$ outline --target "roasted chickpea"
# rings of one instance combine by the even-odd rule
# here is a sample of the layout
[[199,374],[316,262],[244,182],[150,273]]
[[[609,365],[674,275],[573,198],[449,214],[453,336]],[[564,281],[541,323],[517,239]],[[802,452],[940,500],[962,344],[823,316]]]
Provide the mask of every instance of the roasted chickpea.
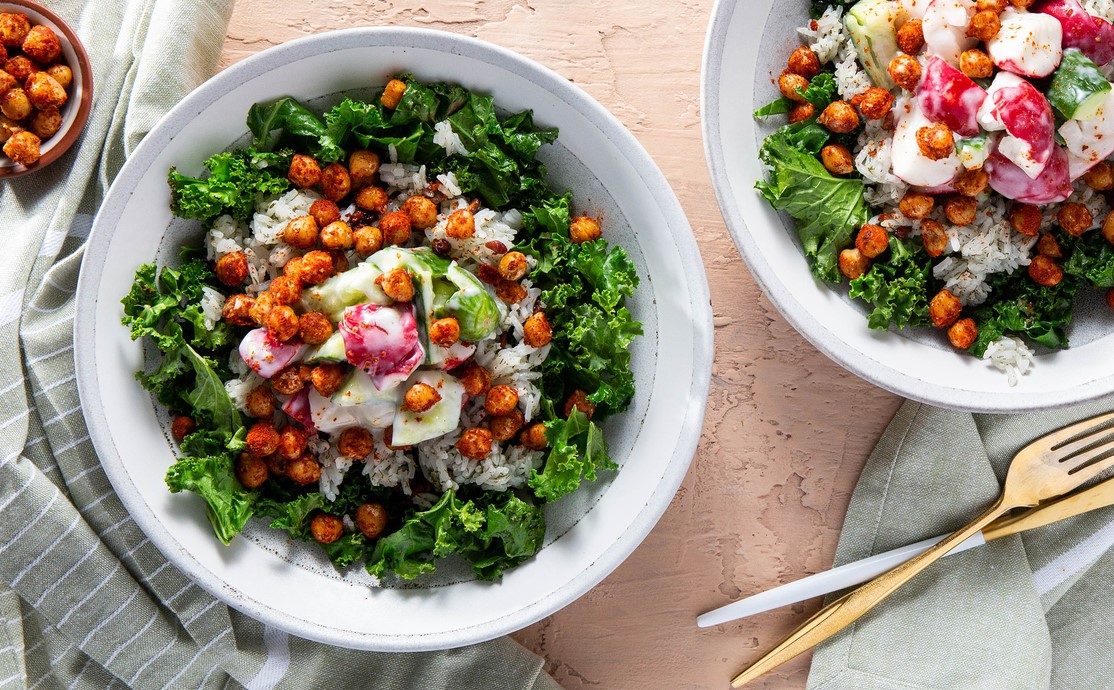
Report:
[[474,215],[469,209],[458,209],[450,214],[447,220],[445,231],[448,237],[456,239],[467,239],[474,236],[475,230]]
[[311,519],[310,526],[310,532],[315,541],[325,544],[329,544],[335,542],[343,536],[343,522],[341,518],[324,513],[318,513]]
[[309,216],[313,218],[318,228],[323,228],[340,219],[340,210],[336,203],[328,199],[318,199],[313,202],[310,207],[308,212]]
[[0,113],[13,120],[22,120],[28,117],[32,113],[33,107],[26,92],[21,88],[13,88],[0,96]]
[[302,454],[306,452],[308,434],[303,430],[287,424],[279,434],[279,443],[276,453],[281,457],[287,460],[293,460],[299,458]]
[[957,226],[965,226],[969,225],[975,221],[977,214],[977,202],[974,198],[958,195],[954,195],[948,198],[944,206],[945,215],[950,222]]
[[33,113],[30,123],[30,127],[33,132],[43,140],[52,136],[61,128],[62,122],[62,117],[57,107],[49,107],[47,108],[38,110]]
[[311,345],[317,345],[325,342],[333,333],[333,327],[329,319],[323,314],[319,312],[309,312],[299,316],[299,334],[304,342]]
[[489,455],[492,449],[493,438],[490,430],[483,428],[472,428],[464,431],[455,445],[463,457],[476,460],[481,460]]
[[911,92],[916,90],[921,78],[922,72],[921,65],[917,59],[909,55],[898,55],[889,62],[888,72],[892,80],[900,87]]
[[920,51],[925,42],[922,21],[918,19],[910,19],[905,22],[897,32],[897,42],[900,49],[905,53],[910,55],[914,55]]
[[528,346],[536,348],[543,347],[551,342],[553,334],[552,328],[545,315],[544,312],[538,311],[527,318],[523,324],[523,340]]
[[784,97],[792,101],[800,103],[807,102],[802,93],[809,87],[809,80],[802,76],[788,71],[785,71],[778,79],[778,86],[781,93]]
[[284,395],[294,395],[303,389],[305,382],[299,371],[298,365],[292,365],[281,370],[273,376],[270,380],[271,385],[275,392]]
[[42,64],[47,64],[56,61],[61,53],[62,48],[60,39],[53,30],[44,25],[31,27],[22,44],[22,51],[31,58]]
[[0,13],[0,44],[8,48],[17,48],[21,46],[32,28],[26,15],[21,13]]
[[1037,253],[1055,259],[1063,257],[1062,250],[1058,242],[1055,238],[1052,233],[1046,233],[1041,236],[1036,245]]
[[465,366],[463,370],[458,376],[459,381],[463,386],[466,394],[472,397],[477,397],[485,394],[490,390],[492,378],[491,373],[484,367],[474,362],[470,362]]
[[836,175],[842,175],[849,174],[855,170],[853,157],[847,147],[841,144],[827,144],[820,151],[821,161],[826,170]]
[[998,14],[1000,14],[1006,7],[1009,3],[1008,0],[977,0],[976,7],[976,11],[982,11],[991,10]]
[[268,290],[272,296],[275,305],[292,305],[300,299],[301,295],[302,287],[300,279],[284,275],[275,278],[270,284]]
[[276,305],[272,296],[269,292],[262,292],[254,300],[249,309],[249,314],[253,322],[257,325],[265,327],[271,311]]
[[922,243],[926,252],[929,257],[934,258],[941,256],[946,249],[949,241],[944,226],[940,223],[931,219],[926,219],[921,222],[921,233]]
[[289,461],[277,455],[272,455],[261,459],[265,462],[270,476],[281,477],[286,475]]
[[460,339],[460,328],[458,320],[453,317],[444,317],[446,318],[437,319],[432,322],[429,327],[429,340],[440,347],[450,347]]
[[1101,161],[1083,175],[1083,180],[1086,185],[1091,188],[1100,191],[1107,191],[1114,188],[1114,169],[1108,161]]
[[602,237],[602,230],[600,222],[596,219],[586,216],[580,216],[573,219],[569,228],[569,232],[570,240],[576,244],[593,241]]
[[947,289],[943,289],[933,297],[929,305],[929,316],[934,325],[939,328],[947,328],[956,322],[962,310],[962,305],[959,299]]
[[547,446],[547,442],[545,434],[545,426],[541,423],[535,423],[525,429],[520,436],[520,441],[522,445],[531,450],[542,450]]
[[383,235],[381,231],[378,227],[370,226],[364,226],[356,229],[354,233],[354,243],[356,251],[363,256],[368,256],[382,249],[383,245]]
[[375,279],[375,284],[379,286],[388,297],[397,302],[410,302],[414,296],[414,290],[412,277],[404,268],[398,267],[381,275]]
[[1013,204],[1009,212],[1009,219],[1011,227],[1020,234],[1027,236],[1035,236],[1039,233],[1042,221],[1042,212],[1037,206],[1017,203],[1019,204]]
[[268,385],[264,384],[253,389],[245,398],[245,408],[250,416],[260,419],[269,419],[273,416],[275,409],[275,399],[271,389]]
[[1065,232],[1073,236],[1078,237],[1091,228],[1094,220],[1090,211],[1085,205],[1074,202],[1063,203],[1057,214],[1057,222]]
[[989,184],[989,174],[984,168],[970,170],[965,170],[959,174],[953,182],[953,185],[960,194],[967,197],[976,197],[984,191]]
[[312,215],[294,217],[285,226],[283,232],[283,242],[297,249],[308,249],[314,247],[318,238],[318,224]]
[[856,248],[848,248],[841,251],[838,258],[838,267],[841,273],[850,280],[858,279],[870,269],[870,259],[865,256]]
[[396,79],[391,79],[385,86],[380,101],[383,106],[389,109],[394,110],[400,103],[407,88],[406,82]]
[[[1104,239],[1109,243],[1114,244],[1114,214],[1108,214],[1104,220],[1101,229],[1101,233]],[[1046,236],[1051,237],[1051,235],[1047,235]],[[1054,256],[1060,256],[1058,254]]]
[[297,336],[299,327],[299,318],[290,306],[280,304],[273,307],[268,317],[266,327],[271,336],[280,341],[285,342]]
[[325,167],[321,174],[320,185],[323,195],[330,200],[336,202],[348,195],[352,188],[351,178],[348,171],[344,166],[337,163],[331,163]]
[[992,10],[977,11],[972,18],[966,30],[966,36],[976,38],[981,41],[988,41],[996,37],[1000,30],[1001,25],[998,13]]
[[0,115],[0,144],[8,141],[11,136],[25,129],[17,122],[1,114]]
[[834,101],[825,108],[817,120],[820,124],[832,132],[844,134],[855,130],[860,125],[860,119],[853,106],[845,101]]
[[476,276],[484,283],[494,286],[503,280],[499,274],[497,268],[489,264],[481,263],[476,267]]
[[591,420],[595,410],[595,404],[590,401],[586,392],[577,388],[566,401],[564,407],[564,414],[567,419],[570,416],[574,408],[578,410]]
[[248,451],[258,457],[264,457],[273,454],[277,450],[279,442],[279,435],[273,424],[269,421],[258,421],[248,431],[245,438],[245,443]]
[[269,479],[269,470],[265,461],[248,453],[240,453],[234,467],[235,476],[244,487],[249,490],[256,489]]
[[427,197],[419,195],[409,197],[403,204],[401,210],[409,216],[412,228],[424,230],[437,224],[438,210],[437,205]]
[[0,96],[19,85],[18,80],[9,73],[3,70],[0,70]]
[[315,186],[321,181],[322,171],[318,162],[313,158],[309,156],[301,154],[295,154],[292,159],[287,177],[291,183],[300,188],[307,188]]
[[953,346],[958,349],[967,349],[974,343],[978,336],[978,329],[974,320],[970,318],[965,318],[959,320],[949,328],[947,333],[949,340]]
[[501,280],[495,286],[496,297],[509,304],[517,304],[527,297],[527,291],[521,284],[515,281]]
[[185,437],[192,433],[196,430],[196,422],[192,417],[184,415],[176,415],[171,422],[171,433],[173,438],[179,442],[183,441]]
[[354,239],[352,230],[348,224],[343,221],[336,221],[321,229],[319,236],[320,244],[327,249],[334,250],[346,250],[351,248],[354,243]]
[[344,370],[342,364],[330,363],[321,363],[312,368],[310,376],[310,382],[319,395],[328,398],[339,388],[344,378]]
[[282,275],[301,281],[302,258],[300,256],[296,256],[290,258],[283,267]]
[[56,64],[48,67],[45,71],[56,80],[63,88],[68,90],[72,83],[73,76],[71,68],[63,64]]
[[885,228],[878,225],[868,223],[862,226],[856,237],[855,246],[859,251],[863,255],[870,259],[874,258],[887,251],[889,240],[889,235]]
[[317,460],[310,454],[306,453],[296,460],[287,461],[285,471],[286,476],[299,485],[306,485],[318,482],[321,476],[321,466]]
[[503,279],[513,281],[521,280],[525,276],[528,269],[527,257],[523,253],[516,251],[505,253],[500,259],[497,270]]
[[517,391],[512,387],[505,385],[498,385],[491,388],[487,393],[484,408],[488,415],[503,415],[508,414],[516,408],[519,398]]
[[890,92],[885,89],[874,87],[870,87],[863,95],[862,99],[858,106],[860,111],[866,119],[877,120],[885,118],[891,112],[896,98]]
[[504,415],[493,416],[489,418],[488,425],[494,440],[501,442],[509,440],[515,436],[524,425],[524,416],[519,410],[515,409],[510,414]]
[[381,188],[372,186],[368,186],[359,190],[356,195],[354,202],[358,208],[368,211],[373,211],[379,213],[385,213],[389,198],[385,190]]
[[1060,283],[1063,277],[1063,272],[1060,266],[1051,258],[1042,254],[1038,254],[1032,258],[1028,268],[1028,274],[1033,281],[1040,285],[1048,287],[1052,287]]
[[406,243],[410,240],[411,234],[411,229],[410,218],[406,213],[399,211],[386,213],[380,217],[379,228],[382,233],[385,244],[390,245],[401,245]]
[[795,124],[807,120],[815,116],[816,112],[815,106],[810,103],[798,103],[791,108],[788,114],[788,123]]
[[221,283],[230,287],[240,286],[248,277],[249,273],[247,260],[244,252],[238,251],[223,255],[216,261],[214,271]]
[[354,151],[349,155],[348,168],[353,188],[361,188],[371,183],[380,167],[380,158],[375,152],[363,149]]
[[908,218],[913,219],[922,219],[927,217],[931,212],[934,206],[935,201],[932,196],[913,192],[909,192],[899,201],[899,209],[902,214]]
[[343,456],[362,461],[374,452],[374,439],[370,431],[362,427],[348,427],[342,431],[338,443],[338,449]]
[[333,274],[334,262],[329,253],[319,250],[313,250],[301,257],[300,272],[300,277],[303,283],[314,285],[323,282]]
[[810,80],[818,74],[822,70],[818,56],[808,47],[802,46],[794,50],[791,54],[788,60],[788,67],[790,72],[797,74]]
[[231,325],[238,326],[247,326],[252,325],[251,309],[255,302],[255,299],[246,294],[235,294],[230,296],[226,299],[222,308],[222,318]]
[[41,71],[38,65],[24,55],[18,55],[8,59],[3,65],[3,69],[17,79],[21,83],[26,82],[32,74]]
[[992,60],[986,53],[978,49],[965,50],[960,56],[959,65],[961,72],[972,79],[988,78],[992,76],[994,67]]
[[416,383],[406,390],[404,395],[403,404],[404,409],[414,413],[421,413],[426,412],[439,402],[441,401],[442,397],[434,387],[424,383]]
[[386,528],[389,520],[388,512],[384,506],[378,503],[364,503],[356,509],[354,518],[357,528],[369,539],[377,539]]
[[920,152],[926,157],[933,161],[945,159],[952,155],[955,149],[954,135],[947,125],[939,123],[928,126],[920,127],[916,132],[916,139]]

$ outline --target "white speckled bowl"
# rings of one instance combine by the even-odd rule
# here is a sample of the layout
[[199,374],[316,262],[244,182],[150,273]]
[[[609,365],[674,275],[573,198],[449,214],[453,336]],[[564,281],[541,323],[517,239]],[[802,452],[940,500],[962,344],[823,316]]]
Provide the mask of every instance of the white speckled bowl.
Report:
[[[529,625],[576,599],[618,566],[638,545],[665,510],[685,474],[699,438],[709,381],[712,352],[711,308],[705,275],[689,225],[670,187],[646,152],[612,115],[569,81],[525,58],[477,40],[425,29],[356,29],[307,37],[263,52],[222,72],[177,105],[145,139],[114,182],[95,222],[82,265],[75,335],[79,389],[92,438],[112,483],[138,524],[174,564],[232,607],[301,636],[342,646],[389,651],[412,651],[454,647],[493,638]],[[605,435],[622,469],[547,507],[547,544],[538,555],[493,584],[476,581],[450,562],[437,578],[406,587],[371,589],[361,567],[339,575],[312,544],[288,543],[283,534],[254,519],[243,537],[227,548],[214,539],[197,496],[168,494],[162,477],[174,458],[157,405],[135,382],[132,373],[144,365],[143,351],[120,324],[120,301],[140,263],[172,258],[179,243],[201,241],[201,226],[170,219],[166,171],[172,165],[196,175],[204,159],[246,135],[245,115],[250,104],[288,94],[325,105],[341,92],[362,92],[400,71],[412,71],[419,79],[452,81],[495,96],[498,106],[510,111],[531,107],[539,124],[561,128],[558,143],[542,150],[553,184],[574,190],[577,208],[604,215],[607,238],[629,249],[643,281],[630,306],[647,331],[632,349],[638,392],[630,411],[605,423]]]
[[1012,412],[1068,405],[1114,392],[1114,358],[1109,356],[1114,322],[1098,291],[1085,291],[1076,302],[1076,317],[1068,332],[1073,347],[1065,351],[1040,351],[1034,369],[1011,388],[1005,375],[978,359],[956,354],[939,332],[929,329],[878,332],[867,329],[862,303],[850,301],[845,292],[816,281],[809,272],[790,217],[774,212],[753,187],[764,174],[757,152],[764,136],[785,121],[775,116],[766,124],[756,122],[750,113],[777,97],[776,77],[784,69],[788,54],[800,43],[795,29],[809,21],[807,0],[719,0],[714,7],[706,38],[702,78],[702,107],[705,150],[718,202],[732,236],[757,281],[785,318],[821,351],[857,375],[896,394],[944,407],[985,412]]

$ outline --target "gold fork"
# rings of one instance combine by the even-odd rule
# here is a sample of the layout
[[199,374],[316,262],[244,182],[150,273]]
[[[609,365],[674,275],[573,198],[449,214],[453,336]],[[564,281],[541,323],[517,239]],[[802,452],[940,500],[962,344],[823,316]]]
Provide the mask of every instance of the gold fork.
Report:
[[913,577],[997,518],[1016,508],[1033,506],[1072,491],[1114,465],[1114,413],[1108,413],[1076,423],[1038,439],[1019,451],[1012,461],[1000,496],[988,509],[970,523],[921,554],[863,585],[820,610],[772,649],[750,665],[732,680],[732,686],[738,688],[833,636],[860,618]]

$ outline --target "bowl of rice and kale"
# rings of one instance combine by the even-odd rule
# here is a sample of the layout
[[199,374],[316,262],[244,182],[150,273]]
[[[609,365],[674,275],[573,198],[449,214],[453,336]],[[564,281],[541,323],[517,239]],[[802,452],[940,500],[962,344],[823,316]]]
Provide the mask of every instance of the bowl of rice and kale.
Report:
[[[125,167],[102,207],[84,258],[75,343],[83,407],[106,472],[135,520],[170,559],[225,602],[295,634],[350,647],[405,651],[466,645],[526,626],[576,598],[620,563],[653,525],[680,482],[699,434],[710,360],[710,315],[697,252],[676,200],[644,152],[608,113],[556,75],[484,43],[431,31],[362,28],[296,41],[234,65],[192,94],[153,130]],[[329,73],[333,92],[300,91],[291,84],[310,84]],[[368,64],[403,65],[413,71],[368,75]]]
[[[796,285],[781,284],[780,270],[762,265],[778,253],[757,248],[754,236],[735,238],[770,295],[818,347],[867,378],[901,394],[951,407],[1002,411],[1065,404],[1112,390],[1111,372],[1090,365],[1109,329],[1114,309],[1114,216],[1108,216],[1114,171],[1108,159],[1114,152],[1114,6],[1105,0],[1032,2],[999,0],[869,0],[833,2],[793,3],[790,12],[769,18],[757,55],[743,56],[729,44],[743,30],[722,2],[710,32],[710,55],[720,66],[705,71],[722,84],[728,60],[752,60],[755,79],[749,118],[720,116],[722,101],[711,106],[709,156],[718,181],[722,208],[738,206],[743,193],[781,213],[777,230],[791,235],[812,279],[795,266]],[[725,149],[745,146],[758,161],[745,172],[756,191],[742,191],[742,170],[735,183]],[[829,290],[841,306],[828,309],[831,297],[808,296],[815,306],[801,310],[800,299],[814,290]],[[853,334],[836,320],[853,319],[872,334]],[[743,221],[734,208],[724,208],[733,229]],[[727,137],[728,126],[746,130]],[[763,222],[747,216],[748,228]]]

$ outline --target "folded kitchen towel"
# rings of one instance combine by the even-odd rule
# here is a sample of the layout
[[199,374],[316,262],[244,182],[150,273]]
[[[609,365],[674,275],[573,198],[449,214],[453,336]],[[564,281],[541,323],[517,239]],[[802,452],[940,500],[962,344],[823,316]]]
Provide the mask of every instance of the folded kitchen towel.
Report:
[[[1070,690],[1114,688],[1109,662],[1114,650],[1114,548],[1114,509],[1107,508],[998,541],[937,562],[846,631],[817,649],[807,687],[817,690],[855,689]],[[1025,415],[970,415],[907,402],[896,415],[869,460],[853,496],[837,551],[837,565],[959,528],[994,501],[1013,455],[1033,439],[1067,424],[1114,409],[1114,400],[1107,399],[1076,407]]]
[[49,5],[79,32],[90,56],[95,84],[94,105],[88,125],[77,145],[51,167],[19,179],[0,182],[0,221],[4,246],[0,259],[0,688],[437,688],[558,688],[541,670],[541,659],[507,639],[440,653],[386,654],[339,649],[295,638],[227,608],[169,564],[129,517],[100,467],[81,414],[75,381],[72,336],[74,298],[84,239],[110,182],[140,139],[175,102],[212,73],[221,50],[232,0],[50,0]]

